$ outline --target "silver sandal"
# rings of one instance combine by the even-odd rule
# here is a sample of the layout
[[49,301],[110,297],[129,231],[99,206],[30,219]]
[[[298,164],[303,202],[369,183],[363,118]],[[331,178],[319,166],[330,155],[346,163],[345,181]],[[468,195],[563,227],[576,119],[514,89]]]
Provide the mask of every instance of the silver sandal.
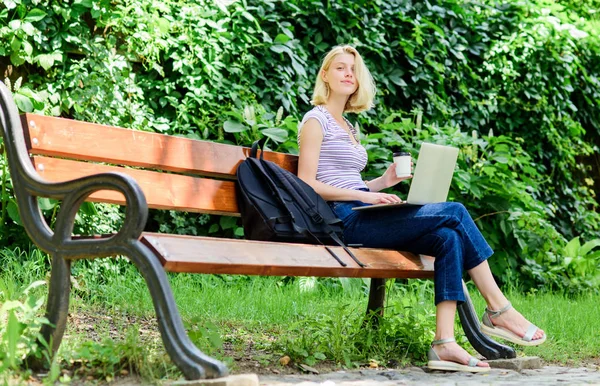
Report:
[[441,360],[437,353],[433,350],[433,346],[436,345],[455,342],[455,338],[444,338],[446,339],[434,340],[431,344],[428,354],[428,362],[427,367],[432,370],[457,371],[479,373],[489,372],[491,368],[476,366],[481,361],[476,358],[471,356],[467,365],[464,365],[453,361]]
[[545,342],[547,338],[545,333],[540,339],[532,340],[536,332],[539,328],[535,324],[530,324],[524,336],[520,337],[516,334],[503,327],[496,326],[492,323],[492,319],[501,315],[512,308],[510,301],[506,306],[496,311],[486,308],[482,318],[481,330],[485,335],[496,337],[524,346],[536,346]]

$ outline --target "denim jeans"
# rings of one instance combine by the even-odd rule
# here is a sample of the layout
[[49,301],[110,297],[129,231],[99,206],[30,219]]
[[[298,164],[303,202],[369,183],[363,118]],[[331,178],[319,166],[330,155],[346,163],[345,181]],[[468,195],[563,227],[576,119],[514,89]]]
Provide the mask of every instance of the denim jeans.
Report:
[[375,211],[353,211],[352,207],[368,205],[360,201],[336,201],[328,203],[344,224],[344,239],[347,244],[361,244],[365,247],[383,248],[406,251],[435,257],[434,268],[435,304],[448,300],[456,301],[460,304],[465,301],[461,280],[464,271],[474,268],[491,256],[493,252],[463,205],[459,203],[450,202],[413,206],[399,207]]

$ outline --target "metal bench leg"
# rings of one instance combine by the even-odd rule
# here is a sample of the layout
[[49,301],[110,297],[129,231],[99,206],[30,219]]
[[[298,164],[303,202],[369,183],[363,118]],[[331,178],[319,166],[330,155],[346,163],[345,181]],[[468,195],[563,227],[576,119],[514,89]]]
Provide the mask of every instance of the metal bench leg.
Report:
[[187,379],[192,380],[207,378],[216,378],[228,375],[228,369],[223,363],[202,353],[190,340],[185,330],[165,271],[156,256],[145,246],[140,241],[135,241],[133,247],[126,253],[138,268],[142,274],[146,282],[153,300],[159,328],[166,351]]
[[373,316],[375,316],[372,321],[374,327],[377,327],[379,319],[384,316],[384,309],[386,286],[385,288],[386,279],[376,278],[372,278],[370,285],[369,298],[367,308],[367,317],[366,322]]
[[489,360],[498,359],[515,358],[516,354],[515,350],[508,346],[500,344],[481,332],[479,319],[475,312],[466,284],[463,282],[463,288],[465,295],[466,301],[458,307],[459,315],[463,329],[471,345],[482,355]]
[[[50,347],[50,360],[53,358],[61,343],[66,327],[68,314],[70,291],[70,272],[71,262],[55,253],[52,257],[51,274],[47,304],[46,309],[46,317],[49,321],[51,325],[45,324],[41,328],[40,333],[44,340]],[[35,358],[34,356],[27,358],[27,365],[32,368],[47,368],[50,364],[46,362],[46,358]],[[42,342],[38,342],[42,346]]]

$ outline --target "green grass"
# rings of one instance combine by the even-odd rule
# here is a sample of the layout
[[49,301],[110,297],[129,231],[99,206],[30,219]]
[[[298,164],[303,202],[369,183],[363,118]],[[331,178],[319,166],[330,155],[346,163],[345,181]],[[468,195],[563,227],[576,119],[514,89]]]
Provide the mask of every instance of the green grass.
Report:
[[[560,294],[542,293],[523,294],[511,289],[507,294],[513,305],[526,317],[545,331],[548,337],[547,342],[538,347],[517,348],[520,355],[538,356],[549,362],[571,365],[576,365],[588,361],[600,359],[600,309],[600,294],[591,294],[569,297]],[[485,304],[480,296],[472,296],[477,309],[484,310]]]
[[[178,307],[191,338],[200,349],[227,362],[236,371],[243,371],[245,364],[232,358],[249,358],[264,368],[279,367],[278,359],[287,354],[294,362],[331,368],[363,366],[373,359],[384,365],[422,364],[435,327],[432,282],[412,280],[402,285],[390,285],[385,318],[378,331],[364,327],[364,316],[367,300],[365,283],[361,280],[305,280],[270,277],[248,277],[178,274],[169,276]],[[113,261],[106,259],[93,262],[76,262],[73,268],[73,288],[71,306],[72,321],[58,355],[60,367],[69,371],[64,377],[92,377],[105,380],[123,373],[139,373],[147,380],[172,379],[181,376],[166,355],[156,328],[153,306],[145,283],[135,268],[125,260]],[[599,320],[600,316],[600,294],[590,294],[574,297],[542,292],[523,294],[516,290],[509,290],[507,295],[517,309],[547,332],[549,339],[542,347],[517,348],[518,355],[537,355],[549,362],[573,365],[599,360],[600,350]],[[48,258],[35,250],[28,252],[2,250],[0,257],[0,304],[12,300],[26,301],[23,291],[33,281],[47,279]],[[470,292],[479,315],[486,305],[475,290]],[[32,288],[28,296],[45,297],[47,286]],[[456,334],[463,345],[469,347],[458,326]],[[0,319],[0,336],[5,332]],[[55,367],[53,377],[61,376]],[[29,319],[20,321],[26,324],[34,319]]]

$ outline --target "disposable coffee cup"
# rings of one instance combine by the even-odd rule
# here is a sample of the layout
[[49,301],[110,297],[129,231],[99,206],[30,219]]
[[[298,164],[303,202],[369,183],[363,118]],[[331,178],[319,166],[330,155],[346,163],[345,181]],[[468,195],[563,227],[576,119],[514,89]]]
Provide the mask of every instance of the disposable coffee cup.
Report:
[[411,176],[411,156],[409,152],[393,152],[393,159],[396,166],[396,173],[397,177],[406,177]]

